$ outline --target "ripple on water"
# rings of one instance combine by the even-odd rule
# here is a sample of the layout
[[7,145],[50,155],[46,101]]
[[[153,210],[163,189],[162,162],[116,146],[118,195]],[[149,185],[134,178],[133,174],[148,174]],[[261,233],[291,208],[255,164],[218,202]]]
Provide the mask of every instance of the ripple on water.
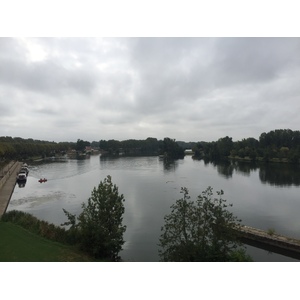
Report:
[[60,191],[54,191],[44,195],[33,195],[16,199],[10,201],[10,210],[14,209],[18,209],[18,207],[24,207],[31,208],[47,203],[55,201],[66,200],[71,200],[77,197],[76,196],[75,194],[68,194],[64,192]]

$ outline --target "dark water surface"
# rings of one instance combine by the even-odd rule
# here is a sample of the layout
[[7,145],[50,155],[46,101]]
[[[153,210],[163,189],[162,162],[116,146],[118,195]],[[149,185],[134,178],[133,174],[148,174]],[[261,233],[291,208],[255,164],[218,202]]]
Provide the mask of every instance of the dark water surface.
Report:
[[[188,187],[192,200],[210,185],[215,190],[224,190],[224,198],[233,204],[232,211],[241,219],[243,224],[265,230],[275,229],[276,233],[300,239],[300,199],[299,195],[300,173],[299,168],[284,164],[254,165],[247,163],[230,163],[216,165],[195,160],[188,156],[172,164],[167,165],[157,157],[135,157],[103,158],[99,156],[93,156],[89,159],[83,160],[54,160],[30,165],[30,172],[25,188],[16,187],[9,205],[8,210],[16,209],[28,212],[41,219],[59,225],[67,220],[62,209],[64,208],[73,213],[79,214],[81,210],[81,203],[88,199],[93,188],[108,175],[112,175],[112,180],[118,187],[120,193],[124,194],[125,200],[125,212],[123,222],[127,227],[124,237],[125,243],[121,255],[124,261],[158,261],[158,241],[164,220],[164,216],[170,212],[170,206],[178,199],[182,197],[180,193],[181,187]],[[297,261],[297,260],[247,245],[247,251],[255,261]],[[39,183],[38,178],[48,178],[47,183]]]

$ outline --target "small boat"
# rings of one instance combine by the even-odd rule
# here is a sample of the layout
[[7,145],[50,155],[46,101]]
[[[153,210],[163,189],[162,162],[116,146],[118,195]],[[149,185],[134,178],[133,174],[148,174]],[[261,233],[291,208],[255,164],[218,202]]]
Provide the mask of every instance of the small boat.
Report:
[[45,182],[47,182],[47,179],[45,178],[42,179],[42,178],[38,180],[40,183]]
[[25,172],[21,172],[19,173],[18,174],[16,180],[18,183],[22,182],[26,182],[27,180],[27,176]]
[[26,174],[27,177],[29,172],[29,171],[28,167],[25,167],[23,166],[20,171],[21,172],[25,172]]

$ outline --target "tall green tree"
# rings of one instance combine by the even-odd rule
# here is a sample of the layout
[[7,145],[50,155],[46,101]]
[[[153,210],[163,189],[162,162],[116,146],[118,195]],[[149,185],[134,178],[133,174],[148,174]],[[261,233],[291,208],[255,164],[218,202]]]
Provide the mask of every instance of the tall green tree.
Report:
[[97,188],[95,187],[92,192],[90,197],[87,202],[82,204],[83,210],[77,218],[64,209],[64,211],[69,221],[62,225],[71,225],[70,232],[75,236],[80,248],[96,258],[107,259],[113,261],[117,261],[121,258],[117,255],[122,249],[122,245],[124,244],[123,235],[126,229],[126,226],[122,225],[124,210],[125,212],[124,203],[125,200],[123,194],[119,194],[117,186],[112,183],[111,176],[108,175],[103,182],[101,181]]
[[90,142],[81,140],[82,139],[78,139],[76,145],[76,150],[79,151],[84,151],[86,146],[90,146]]
[[184,158],[184,149],[179,146],[175,141],[175,139],[165,138],[164,139],[162,144],[161,153],[162,154],[164,154],[166,158],[173,159],[180,159]]
[[183,198],[179,199],[171,207],[171,213],[164,218],[165,221],[159,241],[159,254],[162,261],[175,261],[180,262],[203,261],[246,261],[251,259],[246,254],[236,236],[236,230],[240,224],[241,220],[239,220],[226,208],[233,205],[227,205],[226,200],[222,199],[223,191],[217,192],[217,197],[213,197],[213,189],[209,187],[200,194],[195,202],[191,201],[187,188],[182,188]]

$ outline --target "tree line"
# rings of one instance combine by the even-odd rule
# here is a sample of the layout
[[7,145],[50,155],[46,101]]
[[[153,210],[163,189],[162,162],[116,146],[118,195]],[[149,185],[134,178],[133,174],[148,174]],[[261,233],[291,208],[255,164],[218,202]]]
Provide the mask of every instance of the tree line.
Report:
[[55,155],[57,153],[66,152],[68,149],[73,148],[75,143],[65,142],[58,142],[60,143],[39,140],[35,140],[30,138],[29,139],[25,139],[18,137],[14,137],[5,136],[7,137],[2,136],[0,139],[0,160],[23,159],[27,159],[31,157],[35,157],[39,156],[43,157]]
[[265,132],[261,134],[258,140],[252,137],[233,142],[231,137],[227,136],[219,139],[213,142],[199,142],[194,146],[195,158],[200,158],[212,160],[221,160],[225,158],[231,158],[255,161],[263,161],[267,162],[272,161],[279,161],[284,162],[299,163],[300,155],[300,131],[295,131],[288,129],[276,129],[278,130],[273,130],[267,133]]
[[56,153],[66,152],[70,149],[74,149],[78,151],[83,151],[86,146],[90,146],[100,148],[103,153],[110,155],[125,155],[129,156],[150,155],[160,155],[170,159],[179,159],[184,157],[184,149],[193,148],[195,158],[200,159],[206,159],[216,161],[226,158],[233,158],[242,160],[259,161],[279,161],[284,162],[299,163],[300,159],[300,131],[295,131],[288,129],[276,129],[267,133],[265,132],[261,134],[258,140],[252,137],[247,138],[237,141],[233,141],[231,137],[227,136],[212,142],[187,142],[177,141],[167,137],[162,140],[150,137],[144,140],[140,140],[130,139],[122,141],[114,140],[103,140],[90,142],[79,139],[75,142],[53,142],[29,139],[6,137],[0,137],[0,160],[23,159],[38,156],[51,156]]
[[2,136],[0,139],[0,160],[25,159],[36,157],[46,157],[53,156],[57,154],[63,154],[72,149],[81,152],[85,151],[85,146],[90,146],[94,148],[100,148],[102,152],[111,155],[118,155],[123,154],[128,156],[151,155],[163,155],[168,158],[173,159],[184,158],[184,150],[174,139],[166,138],[163,140],[159,140],[150,137],[145,140],[137,140],[131,139],[122,141],[114,140],[103,140],[90,142],[79,139],[75,142],[53,142],[16,137]]
[[99,145],[101,150],[109,155],[121,155],[121,154],[129,156],[150,155],[161,155],[166,158],[173,159],[179,159],[184,157],[184,149],[173,139],[167,137],[162,140],[159,140],[155,138],[148,137],[146,140],[139,140],[131,139],[122,141],[114,140],[100,140]]

